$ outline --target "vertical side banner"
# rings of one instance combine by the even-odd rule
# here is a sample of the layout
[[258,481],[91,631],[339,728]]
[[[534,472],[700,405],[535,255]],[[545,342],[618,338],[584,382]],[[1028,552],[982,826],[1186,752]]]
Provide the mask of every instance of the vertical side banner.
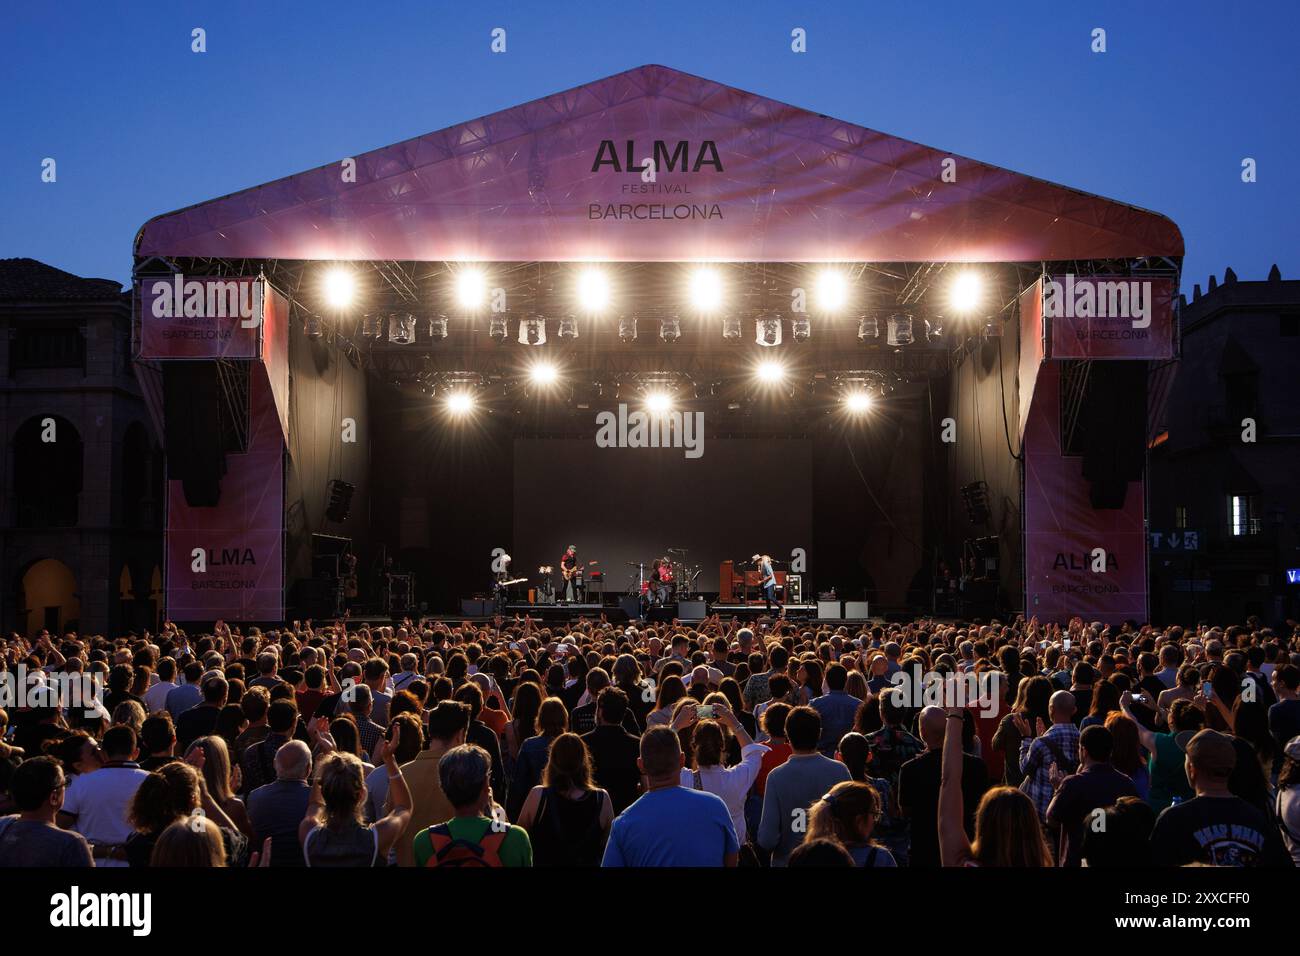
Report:
[[277,621],[283,618],[284,585],[283,556],[284,489],[284,440],[271,384],[260,363],[250,374],[250,435],[247,453],[226,455],[227,472],[221,479],[219,503],[214,507],[192,507],[187,504],[181,480],[169,480],[166,543],[168,618],[180,621]]
[[1082,473],[1082,458],[1062,456],[1060,417],[1060,364],[1048,361],[1041,366],[1029,416],[1024,445],[1025,479],[1023,521],[1025,544],[1026,616],[1063,623],[1076,614],[1089,621],[1118,622],[1127,619],[1142,621],[1147,617],[1147,584],[1144,521],[1144,482],[1130,482],[1122,509],[1093,509],[1090,500],[1090,484]]

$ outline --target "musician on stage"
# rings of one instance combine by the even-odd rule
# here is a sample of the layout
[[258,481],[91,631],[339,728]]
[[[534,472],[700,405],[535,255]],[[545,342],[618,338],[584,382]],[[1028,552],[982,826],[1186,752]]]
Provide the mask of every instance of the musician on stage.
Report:
[[771,556],[766,554],[761,555],[756,554],[751,557],[751,562],[760,572],[760,584],[766,604],[766,610],[770,613],[774,604],[784,615],[784,606],[776,597],[776,574]]
[[654,597],[654,601],[661,606],[667,604],[671,594],[675,589],[672,566],[668,559],[664,557],[654,561],[650,581],[650,589]]
[[583,586],[580,578],[581,568],[575,544],[570,544],[562,556],[559,563],[560,569],[565,582],[564,591],[564,601],[574,603],[580,599]]
[[510,578],[510,572],[511,556],[507,554],[502,554],[499,563],[501,569],[495,573],[494,578],[493,590],[495,613],[504,615],[507,604],[508,587],[506,583]]

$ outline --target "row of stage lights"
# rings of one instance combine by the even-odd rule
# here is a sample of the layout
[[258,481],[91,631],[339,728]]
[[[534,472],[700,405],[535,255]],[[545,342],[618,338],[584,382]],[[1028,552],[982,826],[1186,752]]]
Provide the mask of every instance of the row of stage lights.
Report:
[[[578,314],[597,317],[610,313],[613,293],[608,271],[596,265],[578,269],[573,282],[574,311],[558,318],[558,334],[561,339],[578,338]],[[826,266],[814,275],[808,298],[812,313],[828,317],[842,314],[852,306],[853,283],[845,270]],[[689,310],[704,317],[719,314],[727,303],[727,286],[721,269],[703,264],[692,269],[685,286]],[[482,267],[466,265],[457,270],[451,291],[457,307],[468,314],[480,314],[491,304],[492,292],[487,272]],[[982,275],[971,268],[957,273],[947,288],[949,312],[959,316],[978,315],[986,299]],[[357,287],[354,272],[338,265],[325,273],[323,289],[325,303],[334,313],[345,313],[355,302]],[[367,315],[363,321],[363,337],[383,337],[385,317],[389,342],[408,345],[416,340],[416,316],[406,314],[389,316]],[[915,340],[913,316],[899,312],[885,318],[885,338],[890,347],[911,345]],[[782,344],[783,322],[775,312],[755,318],[755,342],[768,348]],[[536,314],[518,321],[518,342],[529,346],[546,343],[546,319]],[[858,339],[865,343],[880,338],[882,324],[876,315],[862,315],[858,321]],[[508,319],[503,310],[489,313],[489,338],[502,343],[510,337]],[[744,336],[742,320],[732,314],[721,317],[722,335],[725,341],[738,341]],[[804,342],[811,337],[811,321],[806,311],[790,319],[793,341]],[[682,337],[679,317],[659,319],[659,337],[667,344]],[[636,316],[622,315],[617,322],[620,340],[634,342],[638,333]],[[430,339],[447,338],[447,316],[440,314],[427,319]],[[320,320],[308,320],[308,335],[322,335]],[[926,338],[938,337],[926,322]],[[996,335],[996,324],[990,322],[986,331]]]
[[[883,387],[874,391],[867,385],[855,384],[844,389],[840,401],[845,411],[854,415],[864,414],[872,408],[879,393],[883,395]],[[476,392],[469,385],[450,388],[443,396],[443,402],[447,411],[454,416],[466,416],[477,408]],[[764,386],[777,387],[787,379],[786,365],[778,360],[765,360],[755,366],[753,375],[756,382]],[[556,385],[562,379],[556,364],[542,360],[533,363],[528,370],[528,380],[533,386],[543,389]],[[663,415],[673,411],[676,403],[672,392],[661,389],[653,389],[646,392],[643,398],[643,409],[653,415]]]

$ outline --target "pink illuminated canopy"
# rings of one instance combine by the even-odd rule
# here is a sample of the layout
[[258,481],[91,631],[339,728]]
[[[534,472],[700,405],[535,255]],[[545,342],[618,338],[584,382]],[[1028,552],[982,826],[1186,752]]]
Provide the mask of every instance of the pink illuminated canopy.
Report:
[[[343,160],[152,219],[137,236],[137,256],[306,259],[544,261],[583,259],[662,261],[705,259],[741,261],[1055,261],[1183,255],[1182,236],[1173,222],[1161,215],[899,139],[664,67],[648,65],[356,157],[354,182]],[[945,160],[956,173],[956,182],[944,182]],[[644,163],[656,159],[653,181]]]

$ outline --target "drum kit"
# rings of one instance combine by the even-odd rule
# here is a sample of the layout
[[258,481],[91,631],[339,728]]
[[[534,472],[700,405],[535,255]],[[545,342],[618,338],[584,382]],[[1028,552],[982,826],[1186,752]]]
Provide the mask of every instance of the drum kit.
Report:
[[702,566],[687,563],[688,550],[681,548],[669,548],[664,556],[648,562],[626,562],[634,571],[630,576],[627,594],[639,597],[643,608],[666,605],[674,601],[686,600],[696,593],[696,582],[702,571]]

